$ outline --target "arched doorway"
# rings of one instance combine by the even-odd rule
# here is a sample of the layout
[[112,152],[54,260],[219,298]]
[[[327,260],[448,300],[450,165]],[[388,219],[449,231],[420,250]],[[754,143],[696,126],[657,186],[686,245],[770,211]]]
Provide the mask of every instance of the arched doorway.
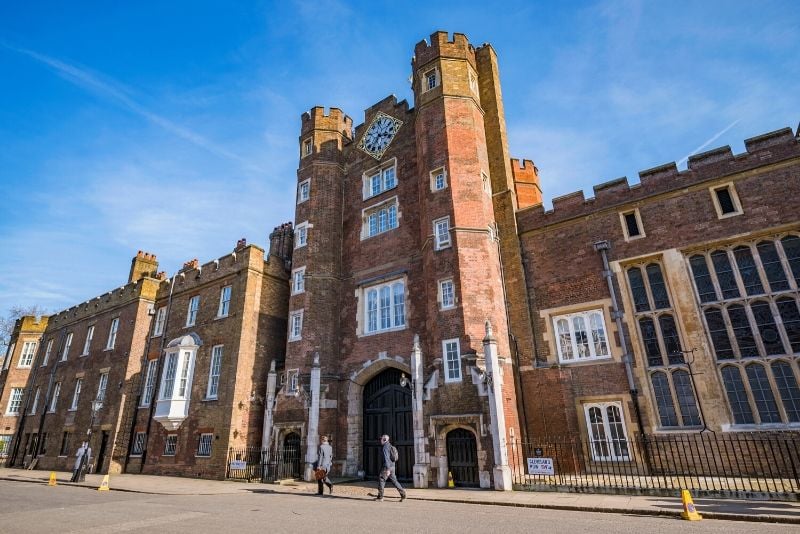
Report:
[[479,487],[479,478],[477,458],[477,446],[475,436],[471,431],[463,428],[458,428],[449,432],[446,437],[446,442],[448,461],[448,470],[452,473],[455,485],[458,487]]
[[398,449],[399,459],[396,465],[396,477],[402,480],[411,480],[414,461],[412,407],[411,393],[409,388],[400,386],[401,370],[390,368],[376,376],[364,386],[363,399],[363,447],[364,469],[367,477],[378,477],[382,466],[380,436],[386,434],[390,436],[392,444]]
[[281,456],[278,463],[280,471],[278,478],[301,478],[301,438],[299,434],[291,431],[284,439],[281,451]]

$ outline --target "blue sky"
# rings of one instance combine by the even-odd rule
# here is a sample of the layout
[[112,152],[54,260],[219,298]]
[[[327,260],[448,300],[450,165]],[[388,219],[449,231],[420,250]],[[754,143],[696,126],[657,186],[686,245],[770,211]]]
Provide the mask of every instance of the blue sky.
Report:
[[204,262],[228,253],[241,236],[264,247],[271,228],[292,218],[300,114],[314,105],[340,106],[360,124],[365,108],[389,94],[412,100],[408,80],[414,44],[438,29],[465,33],[475,45],[490,41],[498,51],[512,156],[533,159],[539,168],[546,200],[576,190],[626,175],[635,183],[638,171],[725,144],[743,152],[743,139],[786,126],[796,128],[800,119],[800,36],[800,6],[795,0],[754,2],[401,2],[288,1],[282,2],[192,2],[4,2],[0,8],[0,172],[4,200],[0,216],[0,247],[3,267],[0,282],[0,314],[13,305],[39,304],[55,312],[124,284],[132,257],[140,248],[157,254],[163,270],[172,273],[192,257]]

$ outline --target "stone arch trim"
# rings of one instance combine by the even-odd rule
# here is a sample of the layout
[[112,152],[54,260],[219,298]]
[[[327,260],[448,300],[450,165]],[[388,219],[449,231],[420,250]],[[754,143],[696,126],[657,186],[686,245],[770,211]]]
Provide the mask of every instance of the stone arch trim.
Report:
[[347,398],[347,454],[344,469],[345,474],[349,476],[358,476],[363,464],[363,453],[362,449],[363,435],[363,391],[366,384],[386,369],[393,368],[399,369],[410,376],[410,367],[403,358],[398,356],[394,358],[387,357],[366,361],[359,370],[353,372],[350,377]]
[[433,478],[436,487],[447,487],[447,469],[448,463],[446,437],[450,431],[460,428],[470,431],[475,435],[480,485],[484,489],[491,486],[492,458],[492,451],[483,446],[486,436],[484,432],[483,414],[465,414],[461,415],[435,415],[430,417],[428,434],[434,438],[434,446],[431,458],[431,469],[435,471]]

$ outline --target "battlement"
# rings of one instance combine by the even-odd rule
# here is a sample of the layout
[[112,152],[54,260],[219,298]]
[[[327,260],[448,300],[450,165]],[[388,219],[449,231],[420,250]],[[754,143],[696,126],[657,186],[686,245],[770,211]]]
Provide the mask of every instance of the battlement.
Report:
[[199,267],[199,260],[196,258],[193,259],[183,263],[183,267],[179,270],[182,271],[186,271],[196,269]]
[[398,101],[396,95],[391,94],[364,110],[365,121],[357,126],[354,131],[357,139],[361,134],[361,129],[370,121],[372,116],[380,110],[394,117],[401,117],[409,113],[411,109],[407,100]]
[[49,324],[55,328],[57,328],[65,323],[70,323],[107,312],[120,306],[142,298],[154,300],[160,282],[154,278],[144,277],[120,287],[52,315],[49,319]]
[[[627,203],[639,201],[651,196],[688,187],[708,181],[757,168],[769,163],[800,157],[800,141],[789,127],[745,140],[746,152],[734,155],[730,146],[723,146],[689,157],[687,170],[679,171],[675,161],[639,172],[640,184],[630,185],[626,176],[593,186],[594,197],[586,199],[583,191],[576,191],[553,199],[553,209],[546,211],[541,204],[528,207],[518,213],[521,229],[538,228],[577,217],[585,216],[604,209],[615,208]],[[518,171],[518,160],[512,160],[515,182]]]
[[20,333],[39,333],[44,332],[47,326],[49,317],[47,316],[43,316],[25,315],[16,320],[14,330],[14,337]]
[[466,35],[459,33],[454,33],[451,40],[448,32],[444,31],[437,31],[430,35],[430,42],[423,40],[416,44],[412,65],[415,70],[423,66],[438,57],[443,57],[468,60],[474,67],[476,63],[474,47],[470,44]]
[[153,277],[156,275],[158,267],[157,255],[139,250],[134,258],[132,259],[128,282],[132,282],[144,277]]
[[350,139],[353,124],[352,119],[339,108],[331,107],[327,113],[323,106],[314,106],[309,112],[304,112],[301,116],[301,135],[304,135],[313,130],[330,130],[338,132]]
[[511,167],[517,199],[518,208],[523,209],[530,206],[541,204],[542,200],[542,195],[538,173],[538,169],[534,164],[532,160],[522,160],[511,158]]

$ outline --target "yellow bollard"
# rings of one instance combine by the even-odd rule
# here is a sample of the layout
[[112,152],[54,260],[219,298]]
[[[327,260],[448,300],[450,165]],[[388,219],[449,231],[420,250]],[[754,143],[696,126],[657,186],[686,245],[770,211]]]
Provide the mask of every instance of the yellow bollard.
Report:
[[105,475],[98,490],[99,491],[109,491],[109,475]]
[[454,488],[455,486],[453,477],[452,472],[448,471],[448,487],[450,488]]
[[682,490],[681,495],[683,507],[683,511],[681,517],[686,520],[693,521],[697,521],[702,519],[702,517],[697,511],[693,502],[692,497],[689,490]]
[[48,486],[56,486],[57,484],[56,472],[51,472],[48,484]]

